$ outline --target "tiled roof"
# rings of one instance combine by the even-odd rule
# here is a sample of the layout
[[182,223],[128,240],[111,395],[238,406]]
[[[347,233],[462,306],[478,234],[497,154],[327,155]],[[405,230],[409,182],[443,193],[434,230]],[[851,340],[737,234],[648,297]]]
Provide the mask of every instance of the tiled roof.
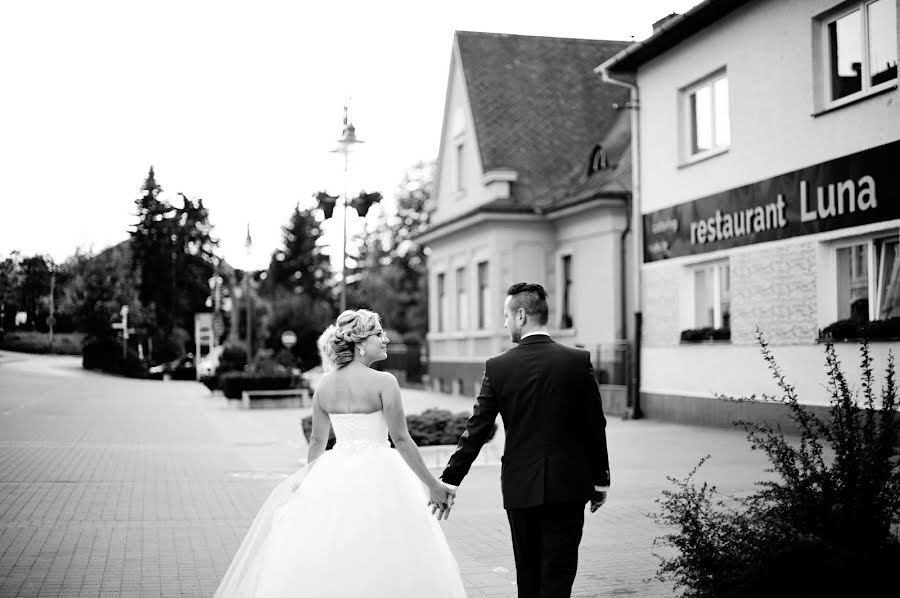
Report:
[[631,133],[630,119],[631,115],[626,109],[617,114],[617,120],[612,123],[606,135],[598,144],[606,151],[608,166],[591,174],[588,173],[589,156],[585,156],[583,160],[575,164],[566,175],[559,180],[555,187],[537,200],[536,205],[545,211],[557,210],[598,197],[623,197],[632,190],[631,167],[632,163],[630,147]]
[[560,183],[571,183],[573,169],[581,166],[585,169],[592,148],[604,138],[620,115],[611,105],[627,101],[628,89],[604,83],[592,69],[628,46],[630,42],[543,37],[458,31],[456,35],[484,171],[509,168],[518,172],[513,204],[548,207],[558,195]]

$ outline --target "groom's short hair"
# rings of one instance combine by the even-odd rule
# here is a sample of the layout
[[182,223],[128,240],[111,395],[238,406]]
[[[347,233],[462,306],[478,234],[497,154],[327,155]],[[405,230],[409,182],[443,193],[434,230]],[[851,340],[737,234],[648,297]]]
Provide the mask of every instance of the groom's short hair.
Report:
[[541,285],[534,283],[526,283],[522,282],[511,285],[507,292],[507,296],[512,297],[510,307],[512,311],[516,311],[521,308],[529,317],[534,319],[536,324],[541,325],[545,325],[548,320],[549,309],[547,301],[547,294],[545,290]]

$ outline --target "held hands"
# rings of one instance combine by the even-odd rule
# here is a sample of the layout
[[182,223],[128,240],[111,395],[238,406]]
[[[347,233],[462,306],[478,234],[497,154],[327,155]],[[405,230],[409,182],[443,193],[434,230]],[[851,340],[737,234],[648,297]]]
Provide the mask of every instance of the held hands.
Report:
[[592,494],[590,502],[590,509],[591,513],[595,512],[606,502],[607,498],[607,491],[597,491],[595,490]]
[[435,479],[429,488],[430,499],[428,505],[431,509],[432,514],[436,516],[438,520],[449,518],[449,514],[455,500],[456,488],[447,485]]

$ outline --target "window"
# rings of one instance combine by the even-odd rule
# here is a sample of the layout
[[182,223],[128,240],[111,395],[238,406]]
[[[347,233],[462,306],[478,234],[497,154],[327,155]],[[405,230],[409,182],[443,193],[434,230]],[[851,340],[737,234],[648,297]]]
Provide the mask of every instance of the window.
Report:
[[561,262],[562,282],[562,299],[560,329],[568,329],[574,326],[571,307],[572,268],[572,255],[564,255]]
[[897,80],[897,56],[896,5],[895,0],[876,0],[854,4],[837,14],[833,14],[822,21],[826,58],[825,62],[827,97],[828,102],[834,102],[844,98],[855,97],[889,85]]
[[838,320],[850,320],[860,323],[900,316],[900,260],[898,260],[898,237],[889,237],[870,240],[855,244],[838,248],[836,252],[837,296]]
[[456,154],[455,158],[456,166],[456,170],[455,191],[464,191],[464,173],[465,175],[464,166],[464,159],[465,155],[464,150],[464,143],[461,141],[456,144]]
[[457,330],[465,330],[467,327],[467,300],[465,279],[466,271],[465,267],[461,267],[456,270],[456,292],[457,296],[456,307],[456,318]]
[[446,311],[445,275],[442,272],[437,275],[437,325],[437,331],[441,332],[445,330],[445,321],[444,319]]
[[702,265],[693,269],[694,294],[694,328],[712,328],[717,329],[730,328],[730,273],[728,261]]
[[719,151],[730,146],[729,87],[726,72],[722,71],[684,90],[686,110],[687,155],[688,159]]
[[478,323],[477,321],[478,329],[486,329],[486,320],[488,293],[488,262],[484,261],[477,264],[478,286]]

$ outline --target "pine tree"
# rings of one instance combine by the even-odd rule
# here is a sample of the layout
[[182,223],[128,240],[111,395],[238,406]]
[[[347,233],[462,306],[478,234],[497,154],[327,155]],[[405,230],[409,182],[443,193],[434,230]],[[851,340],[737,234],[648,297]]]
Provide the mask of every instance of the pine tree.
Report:
[[216,242],[213,238],[208,212],[201,199],[194,201],[181,193],[182,207],[176,207],[161,197],[162,188],[156,180],[152,165],[135,204],[138,220],[131,234],[133,272],[140,281],[138,299],[155,314],[147,332],[158,339],[154,344],[154,353],[158,346],[163,353],[155,357],[154,361],[170,358],[182,352],[184,343],[190,337],[195,313],[205,310],[205,303],[209,295],[208,281],[214,272],[213,257]]
[[313,215],[312,210],[301,210],[297,205],[289,222],[283,229],[283,248],[276,250],[273,254],[270,262],[268,284],[288,290],[294,293],[302,293],[314,300],[325,300],[331,297],[331,270],[329,258],[318,243],[322,233],[320,225]]

